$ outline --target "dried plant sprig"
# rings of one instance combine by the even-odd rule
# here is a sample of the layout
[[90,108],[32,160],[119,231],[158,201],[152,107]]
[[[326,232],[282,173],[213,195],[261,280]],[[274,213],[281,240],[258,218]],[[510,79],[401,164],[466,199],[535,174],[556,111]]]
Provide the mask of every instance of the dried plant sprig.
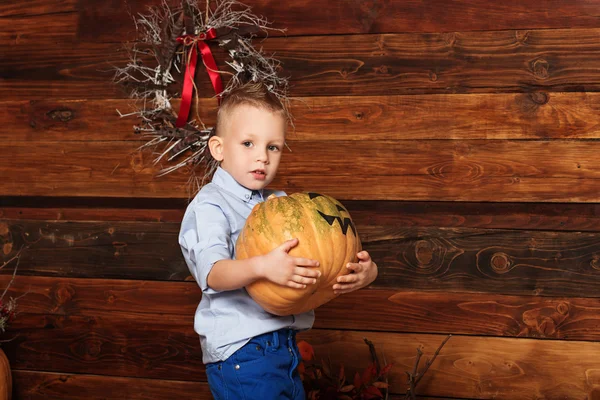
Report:
[[371,356],[371,361],[361,373],[357,371],[352,378],[348,378],[343,364],[339,365],[339,372],[335,373],[331,360],[318,362],[314,361],[314,351],[311,345],[304,341],[297,342],[302,360],[298,368],[308,398],[313,399],[321,398],[326,399],[344,399],[348,400],[371,399],[387,399],[389,390],[387,376],[394,364],[385,363],[381,366],[373,343],[365,338],[364,342],[368,345]]
[[[271,55],[264,54],[262,48],[256,49],[252,42],[259,34],[268,37],[269,31],[285,31],[269,27],[271,23],[263,17],[253,14],[250,7],[236,0],[183,0],[176,6],[170,6],[165,0],[158,5],[149,7],[146,14],[140,14],[134,19],[138,40],[128,51],[129,60],[125,66],[115,69],[114,82],[124,85],[128,89],[130,98],[136,100],[137,111],[126,113],[117,112],[123,117],[136,116],[141,122],[133,128],[148,141],[138,149],[152,148],[155,154],[154,164],[176,162],[161,169],[156,176],[162,176],[184,167],[188,168],[192,173],[189,184],[193,186],[192,192],[196,191],[218,166],[207,151],[207,143],[213,128],[206,127],[198,114],[183,127],[175,128],[175,114],[167,88],[176,82],[175,77],[185,69],[185,63],[189,58],[189,48],[179,43],[177,39],[184,35],[196,35],[214,29],[218,35],[210,42],[216,42],[230,58],[225,61],[232,71],[218,70],[220,74],[230,77],[220,96],[225,96],[236,87],[247,82],[262,82],[280,101],[289,118],[288,79],[279,76],[280,62]],[[205,167],[201,178],[196,177],[195,172],[197,166]],[[179,157],[185,158],[178,162]]]
[[446,343],[451,337],[453,335],[449,334],[443,341],[439,346],[435,352],[432,358],[427,360],[425,366],[421,372],[418,372],[418,368],[421,358],[423,354],[420,348],[417,348],[417,356],[413,368],[412,372],[405,371],[408,377],[409,388],[408,388],[405,396],[405,400],[416,400],[416,387],[424,375],[428,370],[435,360]]
[[0,270],[6,267],[14,261],[16,261],[13,271],[11,279],[0,296],[0,332],[4,333],[10,321],[14,318],[16,314],[17,302],[18,298],[16,299],[11,297],[7,302],[4,298],[9,289],[12,285],[15,279],[22,252],[28,246],[24,246],[19,249],[19,251],[9,259],[0,265]]

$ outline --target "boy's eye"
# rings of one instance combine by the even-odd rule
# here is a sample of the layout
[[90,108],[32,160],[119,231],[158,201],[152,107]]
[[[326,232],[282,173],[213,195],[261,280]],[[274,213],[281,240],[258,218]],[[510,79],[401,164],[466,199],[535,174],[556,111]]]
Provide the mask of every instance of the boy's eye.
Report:
[[267,148],[271,151],[279,151],[279,146],[273,145],[271,145]]
[[242,145],[246,147],[250,147],[252,146],[252,142],[248,141],[245,141],[241,144],[244,144]]

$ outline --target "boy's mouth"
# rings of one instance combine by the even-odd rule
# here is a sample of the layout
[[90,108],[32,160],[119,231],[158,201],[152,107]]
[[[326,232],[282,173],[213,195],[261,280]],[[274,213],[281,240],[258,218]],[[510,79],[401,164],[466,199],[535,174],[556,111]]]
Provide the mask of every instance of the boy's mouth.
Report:
[[255,179],[262,180],[264,180],[266,175],[264,170],[259,169],[257,170],[251,171],[251,172]]

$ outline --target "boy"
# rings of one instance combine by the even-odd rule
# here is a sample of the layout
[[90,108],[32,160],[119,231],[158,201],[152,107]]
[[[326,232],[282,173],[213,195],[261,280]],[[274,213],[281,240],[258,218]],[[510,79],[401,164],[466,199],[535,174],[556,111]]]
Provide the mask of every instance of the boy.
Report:
[[[210,388],[215,399],[291,399],[304,400],[304,391],[297,369],[300,358],[295,339],[295,331],[311,329],[314,319],[314,311],[299,315],[277,316],[266,312],[249,296],[244,287],[255,280],[264,278],[276,283],[294,288],[302,288],[316,283],[318,262],[314,260],[290,256],[288,252],[299,243],[297,239],[287,241],[268,254],[244,260],[235,260],[235,242],[254,205],[265,200],[272,192],[281,197],[286,193],[264,189],[276,175],[285,141],[287,120],[285,111],[278,99],[261,84],[250,83],[233,90],[223,101],[217,114],[216,133],[209,140],[208,145],[211,155],[219,164],[211,183],[204,186],[187,208],[181,226],[179,240],[187,265],[202,290],[202,298],[195,315],[194,329],[199,335]],[[365,250],[358,254],[359,262],[347,265],[354,272],[339,278],[333,289],[338,294],[350,292],[370,284],[377,277],[377,267]]]

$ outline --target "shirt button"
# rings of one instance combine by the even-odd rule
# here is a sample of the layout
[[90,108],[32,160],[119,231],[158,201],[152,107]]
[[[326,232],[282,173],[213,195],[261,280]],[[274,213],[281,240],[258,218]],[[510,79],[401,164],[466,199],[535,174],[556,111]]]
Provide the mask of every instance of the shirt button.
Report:
[[251,195],[250,194],[246,194],[245,197],[246,199],[250,199]]
[[234,368],[237,370],[241,369],[240,368],[240,365],[238,364],[236,364]]

